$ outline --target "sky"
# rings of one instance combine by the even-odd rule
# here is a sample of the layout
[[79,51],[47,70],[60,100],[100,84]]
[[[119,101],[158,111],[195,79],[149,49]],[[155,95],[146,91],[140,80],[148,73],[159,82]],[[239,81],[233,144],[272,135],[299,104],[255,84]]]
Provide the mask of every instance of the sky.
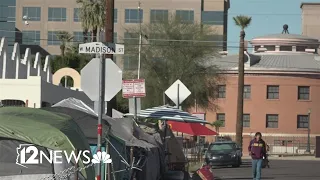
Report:
[[228,12],[228,54],[238,54],[240,28],[234,24],[233,17],[239,15],[246,15],[252,17],[251,25],[245,30],[246,34],[246,40],[250,40],[255,37],[269,34],[273,34],[282,33],[283,27],[284,24],[288,24],[289,28],[288,29],[290,34],[302,34],[301,21],[301,11],[300,6],[302,2],[320,2],[320,0],[231,0],[230,8]]

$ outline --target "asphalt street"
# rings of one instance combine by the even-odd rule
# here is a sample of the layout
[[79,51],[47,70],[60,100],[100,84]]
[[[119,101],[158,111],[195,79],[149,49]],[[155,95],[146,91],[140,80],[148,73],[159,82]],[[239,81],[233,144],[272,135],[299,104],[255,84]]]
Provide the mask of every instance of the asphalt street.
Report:
[[[270,168],[262,169],[262,179],[277,180],[320,180],[320,161],[315,161],[281,160],[270,160]],[[216,167],[212,169],[217,180],[252,180],[251,162],[250,160],[244,160],[242,166],[238,168],[224,167]]]

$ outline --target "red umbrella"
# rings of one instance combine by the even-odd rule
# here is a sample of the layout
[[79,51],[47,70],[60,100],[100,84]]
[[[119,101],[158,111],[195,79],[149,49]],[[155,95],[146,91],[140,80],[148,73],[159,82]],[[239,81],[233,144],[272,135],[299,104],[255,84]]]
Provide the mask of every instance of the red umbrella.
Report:
[[200,124],[201,123],[189,123],[174,121],[167,121],[168,124],[172,130],[173,131],[181,132],[184,133],[197,136],[204,135],[218,135],[218,133],[210,129],[205,126]]

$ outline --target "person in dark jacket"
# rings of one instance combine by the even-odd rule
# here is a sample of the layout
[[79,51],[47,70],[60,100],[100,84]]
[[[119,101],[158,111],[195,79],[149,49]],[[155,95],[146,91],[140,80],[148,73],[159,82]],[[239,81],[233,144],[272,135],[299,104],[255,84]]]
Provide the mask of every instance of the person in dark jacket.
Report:
[[250,141],[248,148],[249,153],[252,158],[252,166],[253,180],[260,180],[261,178],[261,170],[264,157],[265,159],[266,157],[266,144],[262,139],[262,134],[259,132],[257,132],[254,139]]

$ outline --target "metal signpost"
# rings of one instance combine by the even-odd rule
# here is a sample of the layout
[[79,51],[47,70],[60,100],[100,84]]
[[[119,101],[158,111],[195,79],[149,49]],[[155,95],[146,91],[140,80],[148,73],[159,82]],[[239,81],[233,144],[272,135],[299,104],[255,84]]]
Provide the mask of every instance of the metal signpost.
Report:
[[[105,101],[110,101],[121,89],[122,76],[122,72],[120,68],[110,59],[103,59],[103,54],[124,54],[124,47],[125,46],[111,43],[92,42],[92,43],[79,44],[79,53],[95,54],[99,54],[101,56],[98,58],[93,58],[81,71],[81,88],[92,101],[99,101],[97,133],[98,138],[97,147],[97,152],[101,151],[102,121],[102,115],[104,111],[104,107]],[[99,162],[98,166],[97,177],[100,180],[101,176],[101,165]],[[106,82],[108,84],[107,89],[105,86]],[[99,67],[99,73],[97,70]]]
[[191,94],[190,90],[178,79],[165,91],[165,93],[177,106],[179,108],[181,103]]
[[141,98],[146,96],[145,84],[145,80],[143,79],[134,79],[130,80],[123,80],[122,93],[123,98],[134,98],[134,117],[136,120],[137,116],[138,106],[137,100],[137,97]]
[[[176,105],[178,109],[182,109],[180,107],[180,105],[191,93],[189,89],[178,79],[165,91],[165,93]],[[164,138],[166,138],[167,125],[167,121],[166,120],[164,124],[165,126],[165,133]],[[165,142],[165,150],[167,149],[166,144]]]

